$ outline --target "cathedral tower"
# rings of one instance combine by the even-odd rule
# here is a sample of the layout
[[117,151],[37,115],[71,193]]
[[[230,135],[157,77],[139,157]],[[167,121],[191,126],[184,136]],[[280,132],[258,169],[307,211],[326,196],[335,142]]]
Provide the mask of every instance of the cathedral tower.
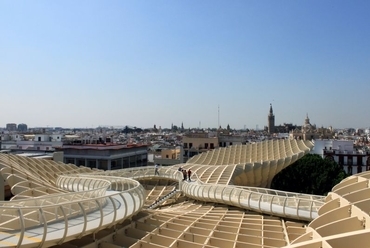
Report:
[[268,117],[268,132],[269,134],[273,134],[275,131],[275,117],[273,113],[272,104],[270,104],[270,109]]

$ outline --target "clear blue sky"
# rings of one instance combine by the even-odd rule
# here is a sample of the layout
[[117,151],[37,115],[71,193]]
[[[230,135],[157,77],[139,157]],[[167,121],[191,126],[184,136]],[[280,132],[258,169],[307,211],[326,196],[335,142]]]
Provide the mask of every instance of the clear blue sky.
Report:
[[228,123],[233,128],[253,128],[266,126],[269,103],[273,104],[276,124],[290,123],[302,125],[307,112],[313,125],[339,127],[370,127],[369,101],[370,88],[370,1],[313,1],[274,1],[249,0],[233,1],[136,1],[0,1],[0,127],[10,122],[25,123],[32,126],[93,127],[104,125],[118,126],[125,125],[143,127],[181,125],[182,121],[186,127],[216,127],[218,122],[218,105],[220,109],[220,124],[225,127]]

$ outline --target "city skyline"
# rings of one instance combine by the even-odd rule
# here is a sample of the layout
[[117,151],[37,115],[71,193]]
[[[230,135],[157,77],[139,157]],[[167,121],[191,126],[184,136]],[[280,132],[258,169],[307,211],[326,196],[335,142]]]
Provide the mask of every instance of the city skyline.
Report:
[[78,127],[119,126],[126,125],[147,128],[156,126],[167,127],[184,123],[184,127],[223,127],[261,129],[266,126],[270,103],[274,107],[275,125],[286,123],[302,125],[307,114],[317,127],[352,128],[370,128],[370,117],[366,112],[367,101],[370,90],[370,48],[367,44],[370,37],[368,28],[370,1],[286,1],[282,3],[273,1],[189,1],[185,2],[111,1],[65,1],[61,4],[45,1],[1,2],[0,15],[2,39],[0,40],[1,126],[5,127],[6,123],[26,123],[29,127],[44,126]]
[[[3,129],[7,129],[6,126],[8,124],[16,124],[18,127],[18,124],[26,125],[28,130],[43,129],[47,130],[58,129],[83,129],[87,130],[103,128],[112,129],[117,129],[115,130],[123,129],[126,127],[131,128],[147,130],[148,129],[153,129],[154,127],[158,130],[159,129],[173,129],[175,126],[179,131],[181,128],[181,124],[172,123],[167,126],[159,126],[154,123],[152,126],[143,127],[135,125],[110,125],[106,124],[94,126],[86,127],[81,126],[69,127],[57,125],[56,126],[44,125],[33,126],[29,126],[25,123],[16,123],[6,123],[4,126],[0,126],[0,130]],[[233,127],[228,124],[222,126],[220,125],[221,128],[226,129],[231,128],[229,129],[238,131],[243,130],[254,130],[259,131],[268,130],[268,124],[261,126],[257,125],[254,127],[249,127],[245,126],[240,128]],[[217,126],[206,127],[198,125],[199,126],[184,126],[184,130],[193,130],[197,129],[206,131],[207,130],[214,130],[218,128]],[[326,128],[333,128],[333,130],[359,129],[366,130],[370,130],[370,127],[349,127],[341,128],[333,126],[327,126]],[[289,122],[285,122],[274,127],[282,127],[288,125],[292,125],[300,128],[305,124],[297,124]],[[310,123],[317,128],[320,128],[324,126],[319,126],[314,123]],[[273,133],[282,133],[277,131]],[[15,131],[19,131],[17,127]]]

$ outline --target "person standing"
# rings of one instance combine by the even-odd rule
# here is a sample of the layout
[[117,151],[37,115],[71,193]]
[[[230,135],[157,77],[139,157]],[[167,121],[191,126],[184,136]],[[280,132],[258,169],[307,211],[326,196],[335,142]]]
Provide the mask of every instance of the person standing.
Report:
[[155,166],[155,175],[159,175],[159,170],[158,172],[159,166],[157,163]]
[[187,172],[184,168],[183,173],[183,181],[186,181],[187,179]]
[[187,174],[188,172],[188,180],[190,183],[191,179],[191,175],[192,173],[190,169],[189,168]]

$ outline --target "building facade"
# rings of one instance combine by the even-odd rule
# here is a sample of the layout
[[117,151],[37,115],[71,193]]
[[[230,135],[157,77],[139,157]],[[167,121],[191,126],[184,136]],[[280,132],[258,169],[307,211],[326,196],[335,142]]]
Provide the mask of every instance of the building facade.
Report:
[[17,130],[20,132],[26,132],[28,130],[28,126],[26,124],[22,123],[20,124],[18,124]]
[[69,163],[74,164],[78,166],[84,166],[97,169],[110,170],[126,168],[135,167],[147,166],[148,160],[148,149],[147,145],[131,145],[109,144],[84,144],[80,145],[74,144],[67,144],[69,145],[64,145],[60,148],[57,148],[57,151],[64,151],[64,163]]
[[17,129],[17,124],[15,123],[10,123],[6,124],[6,130],[11,131],[16,131]]
[[3,134],[0,136],[1,144],[0,148],[4,150],[10,150],[14,152],[17,151],[47,151],[47,152],[55,150],[55,147],[60,147],[63,143],[62,141],[63,135],[59,134],[20,134],[16,133],[14,134]]
[[214,136],[209,134],[209,133],[202,132],[200,133],[192,133],[188,134],[183,137],[183,146],[182,144],[184,154],[183,155],[184,161],[182,162],[185,162],[190,158],[202,152],[217,148],[219,147],[219,139],[215,134]]
[[369,152],[360,150],[356,150],[354,147],[353,141],[347,140],[315,140],[315,145],[312,153],[318,154],[324,158],[332,160],[339,164],[346,172],[350,175],[370,170],[370,156]]
[[317,129],[316,125],[312,125],[309,118],[307,113],[304,123],[301,128],[301,129],[297,128],[289,132],[289,139],[306,140],[326,139],[330,139],[334,137],[334,133],[331,127],[327,128],[322,127]]
[[237,135],[231,134],[228,130],[220,128],[217,132],[213,132],[209,133],[205,132],[194,133],[186,134],[183,138],[183,162],[185,162],[190,158],[198,154],[214,149],[222,147],[228,147],[234,145],[239,145],[248,143],[247,137],[242,135]]
[[183,151],[182,147],[177,147],[173,148],[170,148],[162,149],[160,153],[160,156],[154,156],[153,162],[155,163],[153,164],[158,164],[164,166],[173,165],[182,163],[183,158],[182,153],[183,155]]

